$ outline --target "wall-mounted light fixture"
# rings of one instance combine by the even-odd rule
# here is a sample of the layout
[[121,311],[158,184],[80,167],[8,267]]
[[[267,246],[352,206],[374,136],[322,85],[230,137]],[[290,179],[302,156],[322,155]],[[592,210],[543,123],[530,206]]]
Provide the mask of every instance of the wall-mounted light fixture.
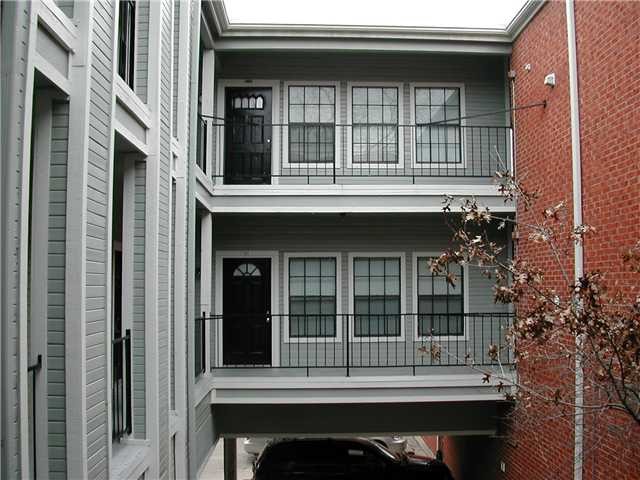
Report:
[[551,73],[547,75],[546,76],[544,80],[544,85],[547,85],[553,87],[556,85],[556,78],[555,73]]

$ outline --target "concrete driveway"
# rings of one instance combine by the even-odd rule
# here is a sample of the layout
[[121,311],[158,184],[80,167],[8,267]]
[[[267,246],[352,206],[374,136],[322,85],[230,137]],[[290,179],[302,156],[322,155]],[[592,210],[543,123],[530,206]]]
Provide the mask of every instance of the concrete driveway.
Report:
[[[202,471],[199,478],[202,480],[224,480],[223,458],[224,442],[220,438],[215,448]],[[253,457],[247,454],[244,450],[242,443],[242,439],[237,439],[237,456],[238,462],[237,464],[238,480],[251,480],[252,476],[252,465]]]
[[[223,442],[220,438],[212,454],[209,458],[199,478],[202,480],[224,480],[223,455]],[[251,480],[252,476],[252,465],[253,457],[247,454],[244,450],[242,443],[242,439],[237,439],[238,476],[238,480]],[[412,451],[421,456],[435,457],[434,453],[429,448],[419,436],[411,437],[407,437],[407,452]]]

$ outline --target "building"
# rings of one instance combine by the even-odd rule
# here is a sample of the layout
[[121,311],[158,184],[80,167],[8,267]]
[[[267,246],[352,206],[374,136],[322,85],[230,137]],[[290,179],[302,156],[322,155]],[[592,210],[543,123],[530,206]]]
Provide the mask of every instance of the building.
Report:
[[[514,72],[513,89],[514,104],[519,105],[546,99],[545,109],[517,111],[514,116],[517,172],[529,189],[540,191],[539,207],[544,208],[564,201],[572,218],[581,214],[581,222],[596,227],[596,233],[585,243],[583,251],[570,252],[568,270],[573,271],[574,265],[582,263],[584,272],[599,270],[607,273],[610,284],[616,282],[625,294],[634,295],[634,279],[620,261],[622,253],[640,239],[640,228],[637,222],[640,185],[640,143],[636,132],[639,122],[638,55],[640,15],[640,4],[636,2],[545,2],[532,12],[519,35],[514,39],[509,68]],[[621,478],[639,478],[640,430],[625,417],[612,414],[590,416],[588,409],[577,417],[560,418],[552,406],[548,412],[536,411],[536,418],[544,419],[539,428],[526,432],[513,428],[502,431],[499,438],[444,438],[441,443],[444,454],[460,478],[479,478],[469,470],[471,465],[482,465],[489,478],[521,479],[572,478],[578,479]],[[522,240],[517,253],[520,257],[545,269],[550,280],[557,269],[539,246]],[[520,375],[559,375],[544,369],[540,372],[519,370]],[[525,223],[531,214],[520,205],[518,215]],[[544,77],[554,73],[556,86],[544,85]],[[593,403],[593,393],[586,390],[583,394],[585,404]],[[571,49],[575,55],[575,72],[571,71]],[[578,175],[572,174],[572,158],[578,167]],[[572,74],[576,85],[571,93]]]
[[[504,404],[502,394],[467,363],[514,375],[505,334],[512,312],[493,303],[491,283],[475,265],[452,271],[460,279],[454,288],[428,270],[427,261],[449,246],[451,234],[441,202],[446,194],[458,201],[473,197],[503,216],[515,215],[517,206],[504,202],[492,180],[495,170],[513,167],[512,95],[508,73],[541,3],[528,3],[506,29],[359,28],[230,24],[222,1],[131,0],[83,2],[45,0],[2,4],[2,235],[1,240],[2,478],[194,478],[218,440],[253,435],[416,433],[437,435],[451,439],[497,435]],[[543,98],[516,90],[515,106],[528,102],[527,115],[541,115]],[[496,228],[495,237],[511,255],[508,234]],[[489,345],[501,347],[498,360],[488,357]]]

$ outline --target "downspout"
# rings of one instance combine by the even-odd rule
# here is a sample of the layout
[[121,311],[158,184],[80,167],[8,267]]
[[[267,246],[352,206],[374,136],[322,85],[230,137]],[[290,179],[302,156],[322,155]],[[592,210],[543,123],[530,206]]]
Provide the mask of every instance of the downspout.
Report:
[[[569,75],[570,109],[571,137],[573,200],[573,225],[576,227],[583,224],[582,211],[580,129],[578,79],[574,6],[574,0],[566,0],[566,13]],[[584,394],[582,360],[580,351],[582,342],[582,338],[576,337],[575,380],[575,407],[574,430],[574,480],[582,480],[584,441],[584,420],[583,416]],[[574,276],[576,281],[583,276],[584,270],[583,246],[581,242],[574,242]]]

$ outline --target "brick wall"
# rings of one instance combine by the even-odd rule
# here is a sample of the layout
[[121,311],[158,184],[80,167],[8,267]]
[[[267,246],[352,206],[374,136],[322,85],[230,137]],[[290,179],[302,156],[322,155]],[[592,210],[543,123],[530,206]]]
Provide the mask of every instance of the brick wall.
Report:
[[[576,2],[576,22],[579,77],[584,221],[597,229],[597,234],[585,243],[585,270],[600,270],[607,273],[609,284],[616,284],[624,293],[638,295],[637,286],[620,261],[620,254],[640,238],[640,1]],[[591,416],[586,417],[583,479],[603,479],[607,478],[640,479],[640,427],[629,422],[622,416],[607,415],[602,418]],[[587,402],[592,396],[587,392]]]
[[[640,238],[640,121],[640,22],[640,2],[583,2],[576,5],[576,21],[578,45],[584,221],[597,228],[597,235],[585,244],[585,270],[602,269],[629,294],[633,285],[632,278],[621,270],[620,253]],[[571,151],[566,20],[564,2],[554,1],[546,4],[515,41],[510,67],[516,72],[515,89],[515,105],[522,105],[547,99],[547,108],[518,111],[515,115],[516,132],[517,175],[526,186],[540,191],[539,209],[564,201],[572,209]],[[523,479],[573,478],[573,423],[569,411],[559,418],[551,419],[556,409],[545,410],[537,404],[535,419],[548,418],[546,422],[532,422],[528,416],[516,413],[497,454],[496,463],[504,461],[506,469],[496,478]],[[599,418],[589,417],[586,425],[583,479],[613,478],[640,479],[640,429],[623,418],[607,415]],[[543,268],[548,281],[559,286],[563,284],[560,270],[541,246],[521,238],[516,253]],[[523,381],[566,382],[562,364],[530,365],[520,365],[519,373]],[[557,84],[553,89],[543,84],[544,76],[552,72],[556,74]],[[520,221],[527,221],[533,213],[519,205],[518,216]],[[574,267],[569,259],[564,266],[571,275]]]

